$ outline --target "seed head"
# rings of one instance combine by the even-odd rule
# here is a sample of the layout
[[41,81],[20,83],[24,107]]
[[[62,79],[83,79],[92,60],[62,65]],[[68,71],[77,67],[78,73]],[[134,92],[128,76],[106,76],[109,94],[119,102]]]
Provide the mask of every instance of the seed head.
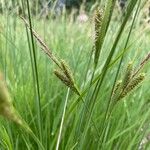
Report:
[[95,35],[94,48],[95,54],[94,59],[95,65],[97,65],[101,50],[102,43],[103,39],[102,33],[102,29],[103,15],[103,11],[99,9],[97,9],[95,13],[94,21],[95,27]]
[[99,34],[101,28],[103,16],[103,11],[99,9],[98,8],[95,12],[94,20],[95,28],[95,36],[97,37]]
[[145,73],[140,73],[142,74],[138,74],[140,75],[138,76],[131,80],[131,81],[128,85],[123,91],[120,96],[120,99],[124,97],[129,93],[135,89],[144,79],[145,77]]
[[122,82],[122,80],[120,80],[116,83],[113,93],[116,94],[118,90],[121,86]]
[[119,80],[116,84],[114,90],[113,89],[112,99],[115,100],[119,97],[121,90],[122,80]]
[[74,79],[73,78],[72,73],[69,67],[64,60],[61,60],[61,65],[63,70],[62,70],[66,76],[66,78],[67,76],[69,80],[73,83],[74,83]]
[[12,101],[9,94],[8,90],[6,86],[6,84],[1,73],[0,74],[0,115],[6,118],[7,119],[8,119],[15,122],[19,124],[22,124],[22,121],[16,112],[13,106]]
[[69,77],[65,75],[67,74],[63,74],[65,73],[59,70],[55,70],[54,73],[63,83],[73,91],[78,95],[79,95],[79,93],[76,87],[74,82],[71,82],[73,81],[69,79],[71,78],[67,78]]
[[63,82],[66,86],[71,87],[72,83],[70,81],[62,72],[58,70],[54,70],[54,74]]
[[130,81],[130,80],[132,76],[133,62],[129,62],[129,63],[125,72],[125,73],[122,85],[124,90],[125,87],[126,89],[126,87]]

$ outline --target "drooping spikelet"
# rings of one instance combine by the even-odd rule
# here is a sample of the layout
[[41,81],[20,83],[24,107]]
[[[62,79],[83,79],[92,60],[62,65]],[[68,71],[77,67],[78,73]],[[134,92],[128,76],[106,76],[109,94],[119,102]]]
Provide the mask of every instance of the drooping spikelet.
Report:
[[12,101],[9,94],[8,90],[6,86],[6,84],[1,73],[0,74],[0,115],[6,118],[7,119],[11,120],[12,121],[16,122],[16,123],[21,125],[22,124],[22,120],[21,119],[16,112],[13,106]]
[[119,98],[120,99],[121,99],[126,96],[126,95],[132,91],[143,81],[145,77],[145,73],[140,73],[142,74],[138,74],[140,75],[131,80],[127,87],[124,89]]
[[63,70],[62,70],[64,73],[73,84],[74,82],[74,81],[72,73],[69,67],[64,60],[61,60],[61,65]]
[[112,100],[116,100],[120,95],[122,83],[122,80],[119,80],[116,84],[114,89],[113,92],[112,96]]
[[133,62],[129,62],[129,63],[125,72],[124,78],[122,83],[122,87],[123,89],[126,88],[126,87],[130,81],[130,80],[132,76]]
[[67,75],[62,74],[64,73],[59,70],[54,70],[54,73],[66,86],[71,87],[72,86],[72,82],[70,82],[70,80],[65,76]]
[[48,55],[48,56],[59,68],[59,70],[55,70],[54,72],[57,77],[67,86],[71,88],[73,91],[79,95],[80,95],[80,93],[77,89],[76,85],[71,72],[69,67],[68,66],[64,61],[57,58],[52,52],[47,45],[37,33],[32,27],[31,29],[31,27],[27,21],[24,17],[21,17],[21,18],[25,23],[28,28],[29,28],[33,35],[37,40],[39,42],[40,46],[46,55]]
[[140,63],[140,67],[137,70],[133,71],[133,63],[131,62],[129,63],[125,72],[123,75],[123,81],[121,82],[116,83],[115,87],[112,94],[111,99],[115,102],[116,102],[120,100],[126,96],[130,93],[143,81],[145,77],[145,73],[139,73],[141,69],[142,69],[144,65],[150,58],[150,54],[148,54],[146,58],[141,62],[143,63]]
[[71,78],[67,78],[69,77],[65,75],[67,74],[63,74],[65,73],[59,70],[54,70],[54,74],[68,87],[78,95],[80,95],[76,87],[74,82],[72,82],[74,81],[69,79]]

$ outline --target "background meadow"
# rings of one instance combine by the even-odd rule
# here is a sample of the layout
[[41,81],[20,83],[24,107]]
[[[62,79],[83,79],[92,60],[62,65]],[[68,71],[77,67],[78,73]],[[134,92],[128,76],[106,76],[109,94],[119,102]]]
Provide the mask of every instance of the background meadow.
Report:
[[[19,125],[12,119],[6,116],[0,111],[1,116],[0,121],[0,149],[19,150],[34,150],[38,149],[53,150],[72,150],[77,149],[81,150],[110,149],[117,149],[121,150],[132,149],[149,149],[149,135],[150,99],[149,84],[150,78],[149,59],[148,55],[150,51],[149,47],[150,33],[150,25],[148,22],[148,15],[144,18],[147,8],[144,1],[137,0],[129,1],[124,15],[118,7],[117,2],[109,0],[91,4],[92,8],[86,12],[89,18],[87,22],[82,22],[77,19],[78,14],[69,13],[64,10],[63,14],[55,17],[51,14],[47,17],[40,17],[32,13],[33,5],[30,1],[25,0],[17,2],[23,10],[23,14],[17,14],[17,3],[11,11],[5,7],[0,15],[0,69],[5,79],[17,116],[23,120],[23,125]],[[19,16],[23,16],[40,36],[56,57],[62,66],[62,60],[65,61],[74,79],[73,84],[69,83],[65,84],[53,73],[57,70],[63,72],[45,53],[41,48],[41,43],[38,42],[33,33]],[[144,64],[136,76],[139,77],[141,73],[145,73],[145,78],[141,83],[132,85],[133,90],[127,92],[125,97],[113,99],[113,94],[119,80],[122,79],[124,84],[132,82],[132,78],[126,77],[128,66],[131,61],[133,69],[132,72],[133,75],[140,66],[144,59]],[[103,24],[98,26],[99,27],[95,32],[95,12],[98,6],[103,10],[103,20],[99,21]],[[77,86],[78,92],[74,91]],[[29,126],[32,132],[28,131]],[[96,65],[96,59],[98,59],[98,63]],[[94,36],[97,31],[98,35]]]

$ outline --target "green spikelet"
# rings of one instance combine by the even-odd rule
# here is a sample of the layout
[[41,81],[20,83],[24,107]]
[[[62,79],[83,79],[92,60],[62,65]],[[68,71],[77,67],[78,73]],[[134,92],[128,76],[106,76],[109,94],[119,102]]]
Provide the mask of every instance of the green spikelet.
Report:
[[95,30],[95,49],[96,47],[97,38],[100,34],[100,32],[102,24],[103,15],[103,11],[99,9],[98,8],[95,12],[94,20]]
[[101,42],[100,44],[101,38],[101,30],[103,18],[103,11],[99,9],[97,9],[95,13],[94,19],[95,31],[95,39],[94,44],[95,56],[95,60],[94,58],[96,65],[100,54],[100,50]]
[[133,63],[131,61],[128,65],[126,70],[125,73],[122,85],[123,89],[125,89],[128,84],[129,83],[132,76]]
[[140,73],[142,74],[138,74],[140,75],[136,77],[132,80],[131,81],[125,89],[124,89],[119,98],[120,99],[124,98],[127,94],[134,90],[144,79],[145,77],[145,73]]
[[61,60],[61,65],[63,70],[62,70],[64,73],[72,83],[74,83],[74,79],[73,78],[72,73],[68,65],[66,64],[64,60]]
[[6,84],[1,73],[0,74],[0,115],[7,119],[8,119],[15,122],[16,123],[22,125],[22,123],[23,123],[21,118],[19,116],[15,110],[13,106],[12,101],[9,94]]
[[116,83],[113,93],[114,95],[119,92],[117,91],[120,91],[121,83],[122,85],[122,80],[120,80]]
[[68,87],[78,95],[80,95],[80,94],[77,89],[74,82],[67,77],[65,73],[64,75],[64,72],[57,70],[55,70],[54,73],[57,77],[58,78]]
[[114,103],[120,96],[120,93],[122,89],[121,90],[122,80],[119,80],[116,84],[112,94],[112,97],[111,98]]
[[54,70],[54,74],[67,86],[71,88],[71,87],[73,83],[71,82],[70,81],[66,76],[67,75],[64,75],[61,71],[57,70]]

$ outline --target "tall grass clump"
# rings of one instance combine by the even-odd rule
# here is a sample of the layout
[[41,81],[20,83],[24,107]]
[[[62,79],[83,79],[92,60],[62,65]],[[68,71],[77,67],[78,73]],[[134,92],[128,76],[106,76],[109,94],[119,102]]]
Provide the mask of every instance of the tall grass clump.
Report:
[[[117,0],[112,0],[102,1],[96,4],[94,13],[89,12],[89,16],[93,18],[84,23],[79,22],[79,20],[69,20],[73,17],[64,10],[62,16],[45,18],[39,18],[38,12],[40,7],[37,0],[34,10],[38,11],[33,13],[33,3],[28,0],[22,1],[18,4],[23,12],[21,13],[15,11],[11,13],[4,8],[3,14],[1,14],[0,33],[0,68],[4,73],[4,78],[0,73],[0,115],[4,117],[0,117],[0,149],[12,149],[16,150],[21,149],[58,150],[89,149],[93,150],[98,149],[149,149],[149,119],[150,115],[149,104],[149,64],[150,56],[148,47],[149,43],[149,27],[145,28],[145,24],[139,23],[144,2],[140,0],[130,0],[127,4],[123,13],[118,14],[117,5]],[[18,3],[11,3],[15,7]],[[91,37],[94,37],[93,41]]]

